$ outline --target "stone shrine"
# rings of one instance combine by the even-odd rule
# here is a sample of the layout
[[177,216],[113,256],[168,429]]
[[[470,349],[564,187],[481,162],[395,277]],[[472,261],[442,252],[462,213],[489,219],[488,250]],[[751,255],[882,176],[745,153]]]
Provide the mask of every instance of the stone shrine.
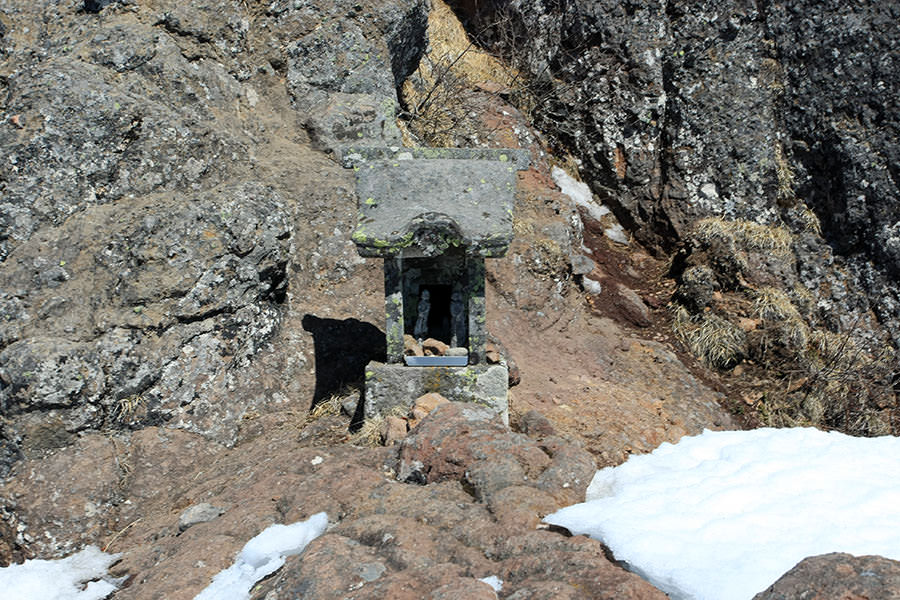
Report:
[[[352,237],[361,256],[384,259],[387,363],[371,362],[366,369],[364,412],[366,419],[409,403],[426,392],[438,392],[449,400],[472,401],[490,406],[508,420],[508,373],[505,364],[486,365],[485,288],[485,259],[504,256],[513,237],[512,219],[517,170],[528,168],[529,155],[523,150],[395,148],[347,148],[342,153],[342,165],[355,170],[359,210],[357,227]],[[448,348],[442,355],[418,356],[408,349],[428,339]]]

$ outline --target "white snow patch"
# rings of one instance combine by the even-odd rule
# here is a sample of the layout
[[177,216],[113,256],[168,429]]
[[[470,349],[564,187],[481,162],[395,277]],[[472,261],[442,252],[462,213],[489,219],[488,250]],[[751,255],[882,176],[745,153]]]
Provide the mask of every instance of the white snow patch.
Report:
[[595,201],[589,187],[585,184],[574,179],[562,169],[554,166],[551,170],[551,175],[554,181],[559,187],[562,193],[570,197],[576,205],[580,206],[586,209],[593,219],[599,221],[604,216],[610,213],[609,209]]
[[103,600],[116,590],[120,580],[112,579],[107,575],[108,568],[119,560],[120,554],[106,554],[95,546],[87,546],[80,552],[59,560],[29,560],[20,565],[14,564],[0,569],[0,588],[3,598],[11,598],[34,600]]
[[599,295],[602,291],[602,284],[588,277],[584,276],[582,279],[582,283],[586,291],[594,295]]
[[628,245],[630,241],[627,234],[624,229],[620,224],[617,223],[611,227],[604,228],[604,233],[608,238],[614,242],[625,245]]
[[487,584],[492,587],[495,592],[501,591],[503,586],[503,580],[499,579],[499,577],[495,575],[490,576],[486,577],[479,580]]
[[704,432],[701,436],[683,438],[676,446],[665,442],[651,454],[631,457],[625,464],[597,471],[587,492],[588,502],[568,507],[546,517],[545,521],[603,541],[630,568],[676,599],[711,600],[744,600],[765,589],[805,557],[833,552],[883,556],[900,561],[900,437],[856,438],[837,433],[802,428],[727,432]]
[[237,557],[233,565],[214,576],[211,584],[197,595],[193,600],[247,600],[251,589],[256,583],[282,566],[287,556],[298,554],[313,540],[324,532],[328,522],[327,513],[321,512],[312,516],[307,520],[288,525],[272,525],[247,542]]

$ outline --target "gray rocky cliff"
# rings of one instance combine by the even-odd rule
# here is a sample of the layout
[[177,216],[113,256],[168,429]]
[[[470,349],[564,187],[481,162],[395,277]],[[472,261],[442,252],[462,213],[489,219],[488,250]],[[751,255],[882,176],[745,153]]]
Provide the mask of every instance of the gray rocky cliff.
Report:
[[[454,3],[473,35],[532,75],[530,94],[540,100],[534,114],[537,125],[580,161],[580,174],[638,240],[661,253],[676,252],[671,273],[679,283],[675,310],[686,310],[681,320],[689,326],[708,326],[705,309],[725,318],[760,318],[760,314],[710,303],[711,294],[724,294],[738,302],[755,303],[773,288],[798,317],[796,329],[810,330],[816,335],[845,337],[871,356],[887,357],[882,375],[866,374],[889,395],[896,394],[900,313],[898,238],[900,206],[897,202],[898,96],[900,85],[896,68],[900,39],[896,6],[877,2],[855,3],[852,7],[840,2],[624,2],[599,0],[557,3],[511,2],[460,2]],[[717,366],[733,366],[745,358],[772,364],[750,332],[736,332],[731,357]],[[802,372],[810,361],[803,342],[795,344],[787,371]],[[830,349],[820,353],[834,355],[841,342],[831,337]],[[785,336],[766,331],[767,338]]]
[[[340,278],[340,260],[359,267],[348,240],[319,255],[310,239],[333,237],[340,210],[352,211],[342,171],[307,148],[310,140],[326,148],[346,141],[400,142],[395,120],[396,84],[417,64],[427,13],[423,2],[377,6],[276,2],[270,3],[162,2],[3,2],[0,85],[3,109],[0,143],[5,154],[0,169],[0,408],[4,415],[5,466],[17,454],[65,445],[77,431],[168,422],[233,445],[243,416],[291,386],[258,381],[260,357],[280,332],[290,273],[304,272],[295,286],[301,296],[322,273]],[[302,379],[309,366],[302,357],[292,373]]]

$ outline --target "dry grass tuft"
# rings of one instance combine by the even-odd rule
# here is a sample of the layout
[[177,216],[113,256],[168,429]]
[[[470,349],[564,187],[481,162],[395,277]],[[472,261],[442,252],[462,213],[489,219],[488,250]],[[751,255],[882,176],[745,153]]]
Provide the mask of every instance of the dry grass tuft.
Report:
[[682,306],[674,305],[673,331],[689,348],[691,352],[702,360],[710,367],[724,369],[734,366],[746,352],[746,334],[740,327],[717,315],[710,313],[702,313],[694,317]]
[[[318,404],[310,411],[309,416],[311,420],[319,419],[325,416],[331,416],[340,414],[343,400],[350,394],[345,393],[343,394],[336,394],[324,401]],[[353,393],[358,394],[358,392]]]
[[779,289],[771,287],[766,287],[755,291],[756,297],[754,303],[754,314],[765,321],[773,321],[802,320],[800,313],[793,304],[790,297],[786,293]]
[[350,436],[349,440],[351,444],[362,446],[378,446],[384,443],[385,423],[387,416],[405,417],[409,414],[410,406],[399,405],[394,407],[385,415],[377,415],[369,419],[365,419],[360,427],[355,433]]
[[897,359],[896,352],[888,346],[866,350],[859,347],[848,333],[837,333],[816,329],[809,333],[807,346],[797,356],[794,370],[789,372],[787,385],[782,389],[773,389],[758,407],[761,423],[770,426],[815,426],[839,430],[852,435],[883,435],[892,433],[896,422],[896,399],[891,382]]
[[798,211],[797,215],[805,230],[820,236],[822,235],[821,223],[816,213],[807,207],[803,207]]
[[428,21],[429,50],[428,54],[432,59],[443,60],[448,59],[454,63],[454,73],[474,86],[486,82],[493,82],[505,86],[512,85],[519,75],[508,66],[490,54],[473,45],[465,29],[452,10],[443,0],[432,0],[432,9]]
[[362,424],[358,430],[350,436],[349,440],[351,444],[361,446],[377,446],[382,444],[385,424],[385,416],[378,415],[372,418],[364,420]]
[[743,220],[727,220],[717,217],[701,219],[695,226],[694,235],[702,243],[709,244],[717,240],[733,245],[739,249],[760,252],[769,252],[782,257],[788,257],[791,253],[791,245],[792,239],[790,233],[784,228],[772,225],[763,225]]
[[795,175],[792,167],[785,154],[781,144],[775,144],[775,158],[776,176],[778,184],[777,199],[782,205],[789,206],[796,203],[796,197],[794,193]]

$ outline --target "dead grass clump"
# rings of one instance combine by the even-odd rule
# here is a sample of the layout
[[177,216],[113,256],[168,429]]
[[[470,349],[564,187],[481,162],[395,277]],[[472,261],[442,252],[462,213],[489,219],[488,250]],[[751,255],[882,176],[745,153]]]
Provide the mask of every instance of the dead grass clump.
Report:
[[309,420],[315,420],[327,416],[332,416],[340,414],[342,403],[349,394],[337,394],[333,395],[326,400],[316,405],[309,413]]
[[693,354],[698,357],[710,367],[724,369],[734,366],[746,354],[746,334],[741,328],[722,317],[711,313],[702,313],[692,317],[684,307],[676,306],[673,325],[675,333],[688,347]]
[[351,444],[362,446],[378,446],[383,445],[386,428],[386,420],[388,416],[402,417],[403,418],[407,417],[410,409],[410,406],[398,405],[392,408],[387,414],[383,415],[380,414],[364,420],[358,430],[350,436],[349,440]]
[[359,429],[351,435],[349,440],[351,444],[361,446],[376,446],[381,445],[385,426],[385,416],[378,415],[364,420]]
[[821,223],[817,215],[810,209],[805,206],[799,210],[797,214],[800,221],[804,229],[817,235],[820,236],[822,235]]
[[781,144],[775,144],[775,156],[776,178],[778,183],[777,196],[777,200],[784,206],[790,206],[796,203],[796,197],[794,193],[795,177],[794,171],[787,157]]
[[331,416],[336,416],[341,413],[344,403],[352,399],[357,401],[361,392],[358,388],[352,386],[348,386],[340,391],[333,394],[326,399],[314,405],[311,410],[307,412],[299,426],[302,429],[314,421]]
[[897,424],[897,400],[892,383],[897,363],[896,351],[887,346],[868,350],[860,347],[849,333],[837,333],[816,329],[810,332],[807,346],[787,374],[788,385],[783,389],[773,389],[764,399],[758,408],[762,423],[771,426],[809,425],[839,430],[852,435],[883,435],[895,431]]
[[744,220],[728,220],[717,217],[711,217],[700,220],[696,225],[694,232],[695,236],[700,243],[710,244],[718,240],[734,246],[738,250],[762,252],[768,252],[783,257],[789,256],[791,252],[791,235],[785,228],[773,225],[763,225]]
[[432,8],[428,22],[429,54],[433,57],[449,57],[455,62],[455,71],[469,83],[475,85],[486,82],[494,82],[501,85],[512,85],[519,75],[507,65],[492,55],[473,45],[464,27],[450,7],[442,0],[432,0]]
[[790,297],[783,291],[772,287],[766,287],[755,291],[756,297],[754,303],[754,311],[757,317],[766,321],[783,321],[795,319],[802,320],[802,318],[792,302]]

